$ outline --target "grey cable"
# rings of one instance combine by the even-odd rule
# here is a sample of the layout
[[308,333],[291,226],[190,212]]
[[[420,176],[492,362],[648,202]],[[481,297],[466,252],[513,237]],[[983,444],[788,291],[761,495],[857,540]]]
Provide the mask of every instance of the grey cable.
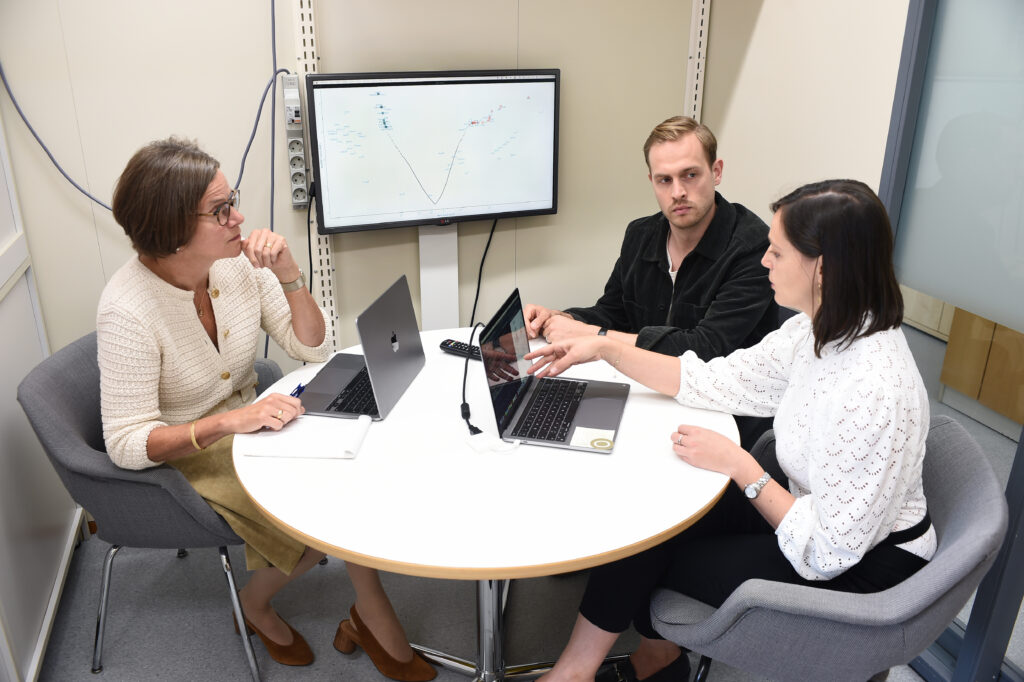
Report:
[[66,179],[79,191],[93,201],[108,210],[112,210],[111,207],[97,198],[82,187],[68,175],[58,162],[42,140],[28,120],[21,108],[10,87],[2,66],[2,62],[0,62],[0,78],[9,97],[17,112],[26,126],[37,142],[46,154],[54,166],[61,174]]
[[[267,94],[276,81],[277,76],[282,73],[291,73],[286,69],[282,68],[276,70],[265,87],[258,108],[255,122],[241,160],[238,178],[234,186],[239,188],[244,172],[245,162],[255,136],[261,116]],[[273,141],[273,131],[272,133],[272,143]]]

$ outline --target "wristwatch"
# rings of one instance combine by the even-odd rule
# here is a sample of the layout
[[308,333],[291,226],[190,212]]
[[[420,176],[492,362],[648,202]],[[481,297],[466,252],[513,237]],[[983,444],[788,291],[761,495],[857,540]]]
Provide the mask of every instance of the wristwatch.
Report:
[[288,282],[280,282],[283,291],[287,293],[295,291],[305,287],[305,281],[301,269],[299,275],[295,280]]
[[606,335],[608,330],[607,327],[601,327],[597,333],[598,336],[604,336]]
[[771,477],[769,473],[766,470],[761,477],[755,482],[748,485],[744,488],[744,493],[747,498],[752,500],[757,498],[765,485],[767,484]]

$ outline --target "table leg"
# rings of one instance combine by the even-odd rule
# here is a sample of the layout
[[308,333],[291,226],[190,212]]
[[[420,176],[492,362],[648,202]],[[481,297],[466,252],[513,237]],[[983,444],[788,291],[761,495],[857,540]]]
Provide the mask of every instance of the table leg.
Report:
[[[537,662],[506,667],[503,655],[504,631],[504,616],[511,580],[479,580],[477,586],[477,606],[478,648],[476,664],[429,648],[413,644],[414,648],[435,664],[465,675],[475,675],[474,682],[491,682],[532,680],[550,670],[554,662]],[[605,664],[627,659],[628,655],[616,655],[607,657]]]
[[479,580],[477,592],[478,657],[477,666],[477,679],[481,682],[495,682],[504,678],[503,637],[504,607],[507,600],[509,580]]

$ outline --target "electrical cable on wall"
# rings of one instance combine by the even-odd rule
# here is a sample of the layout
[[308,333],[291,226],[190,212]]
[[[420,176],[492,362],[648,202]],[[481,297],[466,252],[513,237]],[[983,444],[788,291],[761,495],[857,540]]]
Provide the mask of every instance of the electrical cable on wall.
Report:
[[[0,62],[0,78],[9,97],[17,112],[25,125],[54,166],[69,183],[92,201],[106,209],[111,210],[110,206],[99,199],[80,186],[62,167],[31,124],[21,108],[10,86],[3,69],[2,62]],[[267,94],[279,74],[284,73],[291,73],[286,69],[277,69],[263,91],[252,131],[241,160],[239,175],[235,187],[240,186],[246,158],[256,133]]]
[[[275,84],[277,76],[283,73],[291,73],[286,69],[276,69],[265,87],[260,100],[255,121],[240,163],[239,174],[234,186],[240,187],[247,157],[255,137],[262,114],[267,94]],[[272,140],[271,149],[273,149],[274,134],[272,130],[271,135]],[[273,221],[272,212],[271,213],[271,225]]]
[[94,202],[105,208],[109,211],[112,210],[110,206],[97,198],[82,187],[68,175],[55,158],[28,120],[21,108],[10,87],[3,69],[2,62],[0,62],[0,78],[11,101],[20,117],[28,129],[55,167],[66,180],[79,191]]
[[306,227],[308,260],[309,264],[310,281],[306,285],[312,295],[313,279],[312,275],[313,269],[312,241],[309,236],[312,228],[311,219],[311,210],[316,189],[314,183],[310,183],[309,190],[309,200],[307,203]]

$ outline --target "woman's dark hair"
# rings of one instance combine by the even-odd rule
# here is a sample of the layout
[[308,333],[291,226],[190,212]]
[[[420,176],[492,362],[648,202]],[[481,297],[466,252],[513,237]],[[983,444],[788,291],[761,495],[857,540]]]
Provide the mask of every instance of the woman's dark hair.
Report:
[[804,256],[821,259],[821,305],[814,313],[812,322],[815,339],[815,354],[819,356],[824,345],[833,341],[850,343],[856,338],[899,327],[903,316],[903,301],[893,268],[893,236],[887,212],[876,194],[864,183],[853,180],[826,180],[801,187],[773,203],[770,210],[780,213],[781,223],[788,240]]
[[198,207],[206,191],[216,174],[219,163],[190,140],[171,137],[147,145],[135,153],[126,166],[117,183],[112,202],[113,215],[131,241],[134,249],[140,254],[155,257],[169,256],[190,240],[196,229]]

